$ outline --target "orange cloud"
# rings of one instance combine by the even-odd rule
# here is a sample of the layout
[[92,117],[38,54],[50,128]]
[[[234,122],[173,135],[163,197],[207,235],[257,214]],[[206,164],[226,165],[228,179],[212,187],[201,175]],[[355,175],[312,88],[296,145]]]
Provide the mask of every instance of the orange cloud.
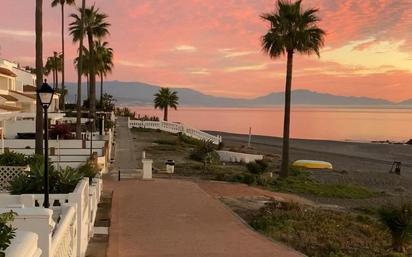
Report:
[[[206,93],[237,97],[252,97],[283,89],[285,76],[285,59],[271,60],[261,52],[260,37],[267,29],[267,25],[259,17],[260,13],[274,10],[274,0],[227,0],[223,1],[209,0],[109,0],[95,0],[97,6],[109,15],[111,25],[111,36],[107,39],[115,51],[115,70],[107,79],[148,82],[155,84],[191,87]],[[294,70],[294,87],[345,95],[372,96],[396,100],[411,98],[412,67],[408,68],[409,62],[404,59],[412,58],[412,34],[410,30],[412,23],[412,0],[303,0],[305,7],[319,7],[322,20],[320,24],[327,32],[326,47],[321,53],[321,58],[301,56],[296,55]],[[23,64],[34,65],[34,40],[32,36],[34,29],[33,17],[34,13],[34,2],[2,0],[1,15],[3,34],[0,30],[1,57],[19,61]],[[386,42],[400,42],[390,61],[386,61],[387,55],[378,62],[354,62],[361,57],[366,59],[369,50]],[[60,13],[58,9],[52,9],[45,1],[44,6],[44,31],[58,35],[60,30]],[[67,76],[70,81],[75,81],[76,76],[72,60],[76,54],[76,46],[72,44],[67,32],[66,62]],[[60,48],[60,36],[44,36],[44,49],[45,57]],[[336,52],[353,45],[352,51]],[[74,8],[67,8],[67,13],[73,12]],[[14,13],[21,14],[17,20]],[[336,57],[338,53],[344,57]],[[20,31],[24,34],[19,38]],[[378,54],[374,58],[380,58]]]

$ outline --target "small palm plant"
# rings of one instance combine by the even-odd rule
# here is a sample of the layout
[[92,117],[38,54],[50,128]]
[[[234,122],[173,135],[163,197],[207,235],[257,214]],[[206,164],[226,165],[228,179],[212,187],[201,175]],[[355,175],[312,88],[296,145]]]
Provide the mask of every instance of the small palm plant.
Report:
[[379,211],[380,219],[387,227],[390,231],[392,236],[392,247],[394,251],[400,252],[404,252],[404,248],[405,244],[412,236],[412,203],[403,203],[400,207],[396,206],[390,206],[382,207]]
[[215,151],[216,148],[212,141],[208,140],[204,140],[199,143],[199,144],[193,151],[190,156],[191,159],[202,162],[204,166],[204,171],[206,171],[207,165],[213,163],[214,161],[218,159],[217,155]]
[[158,108],[162,110],[164,110],[164,121],[168,121],[168,108],[170,107],[175,109],[176,111],[178,104],[179,98],[176,91],[169,90],[171,89],[169,88],[161,88],[158,93],[157,92],[154,96],[154,105],[156,109]]

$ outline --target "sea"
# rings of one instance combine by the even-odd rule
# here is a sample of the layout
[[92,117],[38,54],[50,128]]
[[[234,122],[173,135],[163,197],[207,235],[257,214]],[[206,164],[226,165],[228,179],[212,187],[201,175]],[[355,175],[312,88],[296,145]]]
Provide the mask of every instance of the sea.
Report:
[[[412,138],[412,108],[350,107],[323,106],[319,107],[307,106],[294,106],[291,113],[291,138],[345,141],[359,141],[363,142],[380,141],[405,142]],[[189,126],[203,130],[218,131],[243,134],[248,134],[250,129],[253,135],[281,136],[283,129],[283,107],[251,108],[218,108],[188,107],[182,106],[175,110],[169,110],[169,121],[185,123]],[[129,108],[136,112],[136,116],[145,115],[163,117],[163,112],[147,106],[134,106]]]

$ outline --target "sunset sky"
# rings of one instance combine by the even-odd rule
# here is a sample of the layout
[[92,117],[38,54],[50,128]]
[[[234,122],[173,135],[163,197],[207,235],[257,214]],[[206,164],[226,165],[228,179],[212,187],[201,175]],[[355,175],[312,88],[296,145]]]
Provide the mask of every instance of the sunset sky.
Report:
[[[274,10],[275,0],[87,0],[88,4],[94,3],[109,16],[111,35],[106,39],[115,50],[115,69],[107,80],[138,81],[164,86],[189,87],[208,94],[249,98],[284,89],[285,58],[271,60],[261,52],[260,38],[268,27],[258,16],[262,13]],[[303,0],[304,7],[316,7],[320,9],[321,25],[327,33],[325,48],[321,52],[321,57],[295,56],[294,89],[302,88],[342,95],[364,96],[390,99],[395,101],[412,98],[412,0]],[[17,61],[24,65],[34,65],[34,21],[35,1],[1,0],[0,17],[0,57]],[[46,59],[55,50],[60,52],[60,8],[50,8],[50,1],[44,0],[44,55]],[[66,68],[69,81],[75,81],[75,72],[72,64],[76,53],[76,48],[67,32],[66,47]],[[67,16],[74,11],[73,7],[66,7]]]

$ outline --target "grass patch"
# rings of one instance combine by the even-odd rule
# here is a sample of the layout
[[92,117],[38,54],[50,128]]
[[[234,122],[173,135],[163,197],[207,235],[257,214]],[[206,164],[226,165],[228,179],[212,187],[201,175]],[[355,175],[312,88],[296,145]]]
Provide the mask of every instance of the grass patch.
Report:
[[293,170],[288,178],[284,179],[277,179],[272,182],[270,189],[276,191],[296,193],[307,193],[318,196],[325,197],[335,198],[354,199],[364,199],[372,197],[378,194],[367,189],[359,186],[347,184],[326,184],[318,182],[311,178],[309,173],[295,170]]
[[[274,202],[261,209],[249,222],[255,229],[274,239],[285,243],[309,256],[324,257],[380,257],[395,256],[390,252],[391,238],[390,234],[381,223],[367,215],[361,215],[316,208],[306,207],[291,203],[284,203]],[[408,253],[411,254],[411,247],[409,244]]]

